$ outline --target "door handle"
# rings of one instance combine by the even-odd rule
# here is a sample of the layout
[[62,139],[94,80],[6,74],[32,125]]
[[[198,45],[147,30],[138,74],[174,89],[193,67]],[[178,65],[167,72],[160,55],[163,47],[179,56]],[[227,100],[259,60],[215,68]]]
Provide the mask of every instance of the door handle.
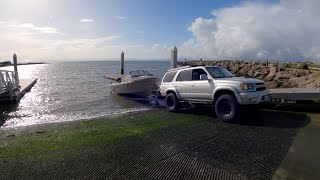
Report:
[[196,85],[192,84],[190,85],[193,87]]

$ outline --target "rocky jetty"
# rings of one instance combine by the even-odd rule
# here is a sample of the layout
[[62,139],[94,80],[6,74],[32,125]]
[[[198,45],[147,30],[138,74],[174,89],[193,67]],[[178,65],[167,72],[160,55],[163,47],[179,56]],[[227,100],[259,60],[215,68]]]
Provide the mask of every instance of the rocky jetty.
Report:
[[181,66],[189,65],[194,66],[203,66],[207,65],[214,66],[219,66],[223,67],[227,69],[235,75],[240,76],[256,78],[264,80],[267,84],[269,88],[291,88],[295,87],[304,88],[320,88],[320,69],[309,69],[307,63],[283,63],[257,62],[235,61],[203,61],[193,61],[177,62]]

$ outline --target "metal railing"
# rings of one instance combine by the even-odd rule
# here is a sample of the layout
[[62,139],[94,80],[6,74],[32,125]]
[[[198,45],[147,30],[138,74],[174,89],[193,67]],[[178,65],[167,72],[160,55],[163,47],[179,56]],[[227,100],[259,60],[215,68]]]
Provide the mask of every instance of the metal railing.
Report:
[[5,93],[9,91],[9,92],[15,89],[19,88],[19,81],[18,72],[16,71],[14,71],[0,70],[0,94],[1,94]]

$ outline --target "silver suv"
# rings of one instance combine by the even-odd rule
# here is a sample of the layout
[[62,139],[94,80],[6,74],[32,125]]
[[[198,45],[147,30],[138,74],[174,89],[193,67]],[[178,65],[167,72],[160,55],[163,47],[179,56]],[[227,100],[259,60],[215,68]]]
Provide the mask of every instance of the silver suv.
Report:
[[164,75],[160,88],[161,96],[166,96],[166,105],[168,110],[174,112],[178,110],[181,102],[195,103],[214,104],[215,106],[215,113],[220,120],[227,121],[233,121],[239,119],[240,106],[245,105],[260,104],[258,103],[269,101],[271,97],[269,90],[268,90],[264,81],[257,79],[240,77],[236,77],[224,68],[215,66],[204,66],[200,67],[183,67],[171,69]]

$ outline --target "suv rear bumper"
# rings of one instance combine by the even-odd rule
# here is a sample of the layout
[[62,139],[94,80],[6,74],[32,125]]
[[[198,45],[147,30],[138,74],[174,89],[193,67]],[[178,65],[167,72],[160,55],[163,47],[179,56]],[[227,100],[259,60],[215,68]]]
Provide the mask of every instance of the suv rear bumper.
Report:
[[239,97],[237,97],[239,104],[245,105],[248,104],[257,104],[270,101],[272,98],[272,97],[269,91],[265,91],[263,92],[244,92],[239,94]]

